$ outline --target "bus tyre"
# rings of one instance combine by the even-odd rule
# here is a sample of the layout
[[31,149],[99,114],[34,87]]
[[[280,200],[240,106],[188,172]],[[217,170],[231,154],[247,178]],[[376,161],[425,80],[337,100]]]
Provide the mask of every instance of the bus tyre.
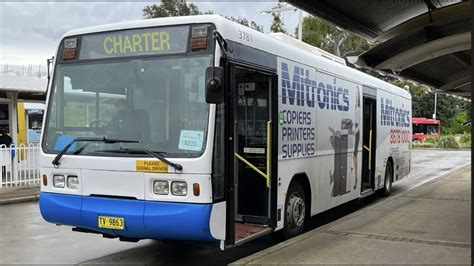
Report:
[[304,191],[300,183],[296,182],[290,185],[290,187],[286,196],[286,201],[285,199],[286,206],[285,210],[284,221],[283,236],[287,239],[293,237],[302,233],[303,231],[307,214],[306,209],[306,204]]
[[390,195],[392,189],[393,173],[393,166],[391,162],[392,161],[388,161],[386,166],[384,183],[384,187],[381,194],[382,196],[387,197]]

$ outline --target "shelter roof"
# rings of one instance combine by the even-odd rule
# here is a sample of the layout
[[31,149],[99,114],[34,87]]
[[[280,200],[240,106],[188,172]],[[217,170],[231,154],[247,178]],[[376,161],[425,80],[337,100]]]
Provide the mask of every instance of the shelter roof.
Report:
[[34,77],[22,76],[4,75],[0,75],[0,97],[6,97],[6,92],[18,92],[18,98],[21,99],[44,100],[46,94],[47,88],[47,79]]
[[471,0],[416,0],[404,1],[382,0],[320,0],[316,1],[294,0],[288,0],[291,4],[304,10],[311,14],[327,20],[372,42],[377,43],[375,47],[358,56],[348,57],[348,61],[358,67],[371,69],[378,72],[429,86],[439,91],[465,97],[470,97],[471,89],[471,76],[470,72],[471,58]]

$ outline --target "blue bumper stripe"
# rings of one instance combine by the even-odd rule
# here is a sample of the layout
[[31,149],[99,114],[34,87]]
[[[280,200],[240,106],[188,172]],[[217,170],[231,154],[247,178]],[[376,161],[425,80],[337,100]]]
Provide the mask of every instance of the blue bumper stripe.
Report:
[[[113,235],[134,238],[145,239],[149,238],[156,239],[168,239],[209,241],[215,240],[210,233],[209,222],[212,206],[211,204],[196,204],[161,202],[96,197],[90,197],[42,192],[40,196],[40,208],[43,218],[49,222],[79,227]],[[125,230],[113,230],[98,228],[97,219],[99,215],[122,217],[125,219]]]
[[208,204],[190,204],[168,203],[162,202],[158,205],[154,202],[145,202],[145,218],[144,223],[147,233],[151,235],[159,235],[167,239],[194,240],[215,240],[211,236],[209,223],[212,205]]
[[[78,196],[82,198],[82,204],[80,224],[76,226],[104,232],[109,234],[135,238],[147,238],[146,235],[143,224],[144,216],[144,201],[111,198],[95,197],[86,197]],[[98,216],[100,215],[121,217],[125,218],[125,230],[115,230],[99,228],[98,225]]]

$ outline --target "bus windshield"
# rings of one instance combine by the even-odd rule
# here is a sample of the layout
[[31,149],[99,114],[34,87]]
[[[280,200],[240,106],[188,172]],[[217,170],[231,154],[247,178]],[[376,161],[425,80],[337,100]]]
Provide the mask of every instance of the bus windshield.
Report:
[[[204,95],[205,70],[211,63],[211,55],[201,55],[195,56],[177,56],[165,58],[133,59],[57,65],[56,72],[49,103],[43,145],[43,150],[47,153],[57,153],[75,138],[89,136],[104,136],[111,138],[137,140],[141,143],[93,143],[80,151],[80,155],[97,155],[104,156],[114,150],[144,148],[153,151],[158,151],[168,157],[197,157],[205,150],[209,111]],[[75,143],[68,152],[73,154],[81,148],[82,143]],[[131,156],[122,152],[118,152],[112,156]]]

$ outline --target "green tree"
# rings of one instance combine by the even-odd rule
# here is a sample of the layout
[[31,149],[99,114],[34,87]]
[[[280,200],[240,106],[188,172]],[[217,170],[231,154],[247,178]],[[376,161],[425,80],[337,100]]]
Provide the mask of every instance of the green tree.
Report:
[[461,112],[456,114],[451,118],[443,121],[441,127],[442,134],[463,134],[470,133],[470,131],[471,127],[467,125],[464,125],[465,122],[470,119],[469,114],[466,112]]
[[186,0],[162,0],[160,4],[146,5],[143,9],[143,17],[147,19],[152,18],[164,17],[177,16],[184,16],[206,14],[212,14],[212,11],[207,11],[202,13],[196,5],[192,3],[187,4]]
[[273,18],[272,24],[270,28],[270,31],[273,32],[281,32],[286,34],[287,33],[283,23],[281,19],[281,13],[277,11],[273,11],[276,9],[280,9],[285,6],[280,2],[273,8],[271,14]]
[[[389,80],[390,83],[401,88],[405,88],[407,86],[412,97],[412,116],[419,117],[431,118],[433,110],[433,104],[430,103],[429,96],[430,91],[429,88],[422,86],[416,86],[411,82],[396,80]],[[431,114],[427,116],[427,114],[431,109]]]
[[260,32],[263,32],[263,26],[259,25],[254,21],[250,21],[250,22],[244,17],[237,17],[229,16],[231,17],[225,16],[225,18],[238,23],[242,25],[246,26],[252,29],[256,30]]
[[[152,18],[178,16],[200,15],[203,14],[212,14],[215,12],[211,11],[201,12],[197,6],[193,3],[187,4],[186,0],[162,0],[160,4],[147,5],[143,9],[143,17],[147,19]],[[245,18],[241,17],[224,17],[243,25],[261,32],[263,32],[263,26],[259,25],[254,21],[249,21]]]
[[[366,40],[340,28],[331,23],[317,17],[312,16],[308,16],[303,19],[303,33],[302,40],[309,44],[320,48],[337,56],[344,57],[351,54],[359,54],[367,50],[372,47]],[[295,35],[298,36],[298,26],[295,30]]]

